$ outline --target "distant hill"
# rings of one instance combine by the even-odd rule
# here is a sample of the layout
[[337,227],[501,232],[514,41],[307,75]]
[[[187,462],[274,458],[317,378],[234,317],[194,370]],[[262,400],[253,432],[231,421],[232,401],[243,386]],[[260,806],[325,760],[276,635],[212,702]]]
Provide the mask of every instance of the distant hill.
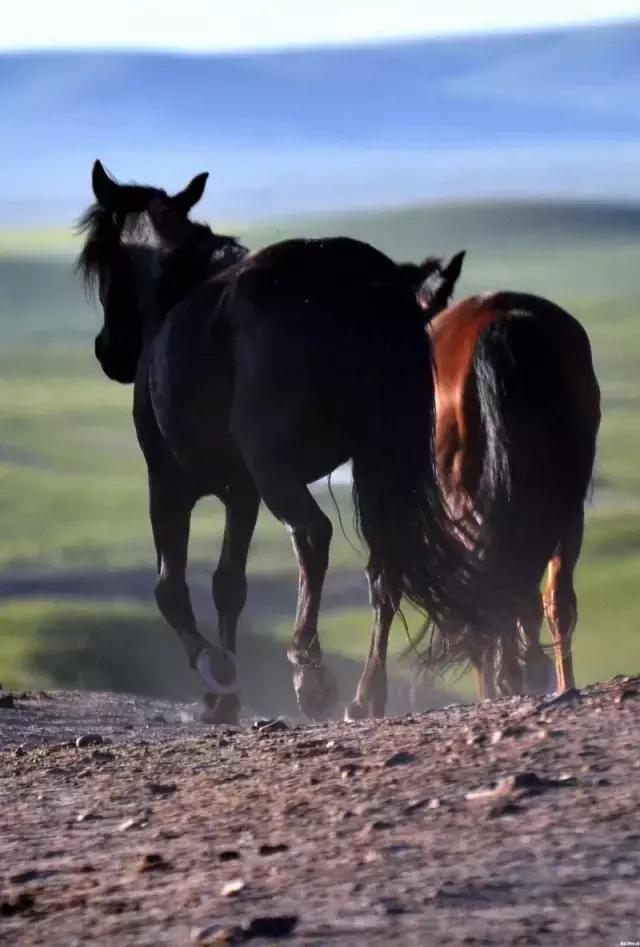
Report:
[[[292,236],[349,235],[370,242],[399,260],[418,260],[429,254],[447,254],[463,248],[468,251],[459,288],[459,294],[509,287],[543,293],[568,306],[582,300],[640,296],[639,250],[640,204],[553,202],[476,203],[431,205],[283,218],[264,226],[231,228],[251,249]],[[78,342],[86,348],[100,317],[88,310],[88,303],[71,261],[80,245],[70,232],[16,231],[0,231],[0,342],[4,347],[32,342],[62,345]]]
[[406,203],[428,199],[515,196],[640,196],[638,145],[640,138],[640,23],[604,27],[567,29],[534,33],[271,53],[194,56],[140,53],[42,53],[0,55],[0,226],[21,221],[58,224],[74,216],[88,199],[88,171],[93,158],[99,155],[116,174],[179,187],[188,176],[208,167],[214,172],[205,209],[211,214],[251,220],[304,210]]

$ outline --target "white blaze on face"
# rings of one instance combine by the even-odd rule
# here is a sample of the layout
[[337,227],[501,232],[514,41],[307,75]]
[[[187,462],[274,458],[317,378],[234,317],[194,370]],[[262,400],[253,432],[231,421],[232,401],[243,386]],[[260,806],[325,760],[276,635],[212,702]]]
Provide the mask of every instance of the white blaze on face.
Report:
[[141,213],[131,213],[126,216],[121,233],[120,241],[123,246],[134,246],[147,247],[152,249],[156,249],[162,247],[162,240],[148,210]]
[[143,316],[155,313],[156,301],[153,289],[160,275],[161,262],[168,249],[157,229],[149,212],[127,214],[120,236],[120,244],[127,252],[134,273],[135,289],[138,306]]

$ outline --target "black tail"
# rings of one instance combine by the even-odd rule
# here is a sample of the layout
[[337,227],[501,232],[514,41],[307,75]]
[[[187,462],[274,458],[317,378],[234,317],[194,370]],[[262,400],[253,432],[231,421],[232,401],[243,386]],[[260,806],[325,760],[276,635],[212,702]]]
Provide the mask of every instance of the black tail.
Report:
[[[539,311],[511,309],[483,332],[475,352],[475,368],[479,403],[486,444],[484,469],[477,506],[482,521],[478,543],[490,588],[507,591],[507,602],[519,603],[537,587],[557,546],[564,525],[584,504],[592,478],[599,414],[590,410],[588,400],[575,398],[575,377],[581,378],[582,389],[598,400],[598,388],[592,368],[590,346],[585,332],[572,317],[542,300],[537,301]],[[553,339],[559,322],[571,328],[573,343],[570,350]],[[545,318],[545,306],[553,310]],[[477,650],[478,641],[470,643]]]
[[358,414],[355,451],[353,458],[353,490],[358,530],[371,551],[371,565],[379,575],[383,592],[397,604],[398,596],[403,596],[438,623],[452,622],[459,623],[478,622],[486,604],[482,575],[473,565],[469,551],[456,538],[438,485],[433,446],[434,410],[434,384],[430,344],[423,325],[423,313],[411,293],[395,286],[371,290],[366,300],[366,391],[362,392],[364,406]]

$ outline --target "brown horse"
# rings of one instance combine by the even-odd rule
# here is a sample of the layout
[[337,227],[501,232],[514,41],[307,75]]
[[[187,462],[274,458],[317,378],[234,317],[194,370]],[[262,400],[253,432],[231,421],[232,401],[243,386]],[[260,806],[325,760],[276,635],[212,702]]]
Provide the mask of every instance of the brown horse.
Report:
[[[488,574],[495,577],[495,589],[510,589],[519,605],[499,635],[488,636],[480,626],[433,629],[426,665],[433,670],[469,661],[475,667],[481,697],[550,689],[554,671],[538,639],[544,613],[554,641],[556,686],[560,692],[575,686],[570,645],[578,614],[573,578],[582,543],[585,500],[591,481],[600,416],[600,395],[587,334],[575,317],[545,299],[523,293],[501,292],[475,296],[448,307],[463,262],[463,252],[446,264],[432,257],[420,265],[400,265],[424,310],[434,357],[436,388],[436,451],[439,479],[450,509],[461,525],[461,540],[481,548]],[[374,683],[368,665],[358,688],[364,700]],[[378,636],[386,641],[392,616],[379,616],[376,624],[385,626]],[[548,565],[548,578],[543,597],[540,584]]]

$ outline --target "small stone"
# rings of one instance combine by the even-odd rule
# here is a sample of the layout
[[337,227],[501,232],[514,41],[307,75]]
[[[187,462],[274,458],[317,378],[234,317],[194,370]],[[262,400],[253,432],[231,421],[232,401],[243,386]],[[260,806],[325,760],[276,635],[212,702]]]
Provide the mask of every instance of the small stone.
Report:
[[270,719],[261,719],[256,721],[252,724],[252,728],[254,731],[271,733],[284,731],[289,729],[289,725],[285,721],[280,718]]
[[576,779],[565,773],[558,779],[541,778],[535,772],[525,771],[501,778],[494,785],[465,793],[465,797],[468,801],[483,800],[489,800],[515,793],[519,795],[531,795],[540,793],[553,788],[576,785]]
[[615,700],[615,704],[621,704],[630,699],[637,698],[640,696],[640,692],[635,688],[631,687],[627,687],[622,690],[616,695]]
[[528,731],[527,727],[519,724],[507,724],[506,726],[494,730],[491,737],[491,743],[495,744],[506,738],[517,738],[526,734]]
[[513,789],[540,789],[547,781],[542,779],[535,773],[531,771],[525,771],[506,778],[506,781],[511,785]]
[[24,757],[26,755],[26,751],[24,747],[25,746],[20,745],[14,749],[14,756],[20,758],[20,757]]
[[22,891],[0,900],[0,916],[9,917],[29,911],[34,907],[35,901],[35,897],[32,892]]
[[290,848],[286,843],[276,843],[272,844],[268,843],[264,843],[259,848],[259,855],[267,857],[286,852]]
[[566,691],[550,698],[542,702],[541,709],[548,709],[567,704],[582,698],[581,692],[576,688],[571,688]]
[[78,737],[75,742],[75,746],[79,749],[94,746],[102,745],[104,741],[103,737],[99,734],[92,733],[88,733]]
[[387,820],[379,819],[371,822],[364,826],[362,832],[366,835],[375,833],[392,827],[393,823]]
[[79,812],[75,821],[78,823],[82,823],[93,820],[97,819],[98,817],[94,812],[90,810]]
[[241,927],[224,928],[216,927],[210,927],[202,929],[196,929],[191,932],[191,938],[192,942],[208,947],[208,945],[225,944],[241,944],[246,938]]
[[473,747],[482,746],[486,741],[486,734],[482,733],[472,733],[467,737],[466,742],[467,745]]
[[162,783],[150,782],[147,787],[153,795],[166,796],[173,794],[177,789],[176,783],[164,784]]
[[407,804],[404,809],[405,814],[409,815],[417,811],[422,808],[425,808],[429,806],[431,801],[428,797],[415,800]]
[[415,762],[416,756],[410,752],[404,751],[398,751],[386,759],[382,765],[386,768],[402,765],[406,765]]
[[146,820],[142,817],[130,817],[122,821],[118,826],[118,831],[122,832],[143,827],[147,824]]
[[275,938],[287,937],[292,934],[298,922],[298,917],[295,915],[280,915],[278,916],[260,916],[253,918],[248,922],[243,923],[242,928],[245,939],[258,938],[258,937]]
[[140,859],[137,865],[137,871],[143,873],[160,870],[161,871],[167,870],[170,866],[160,853],[147,853]]
[[218,853],[218,857],[221,862],[227,862],[240,859],[240,855],[239,851],[226,849],[227,850],[222,850]]
[[221,889],[221,896],[226,897],[233,897],[239,894],[246,886],[246,882],[240,878],[235,878],[225,883]]
[[354,777],[358,770],[357,765],[353,764],[345,764],[339,767],[339,772],[340,778],[345,781]]
[[383,897],[374,903],[374,908],[377,912],[388,915],[396,915],[405,913],[406,909],[402,903],[397,898],[389,897]]
[[497,797],[507,795],[513,791],[514,785],[511,777],[507,777],[500,780],[495,784],[491,786],[469,791],[465,795],[465,799],[469,801],[489,801]]
[[9,877],[9,881],[13,884],[25,884],[34,881],[40,876],[40,872],[36,869],[27,869]]

